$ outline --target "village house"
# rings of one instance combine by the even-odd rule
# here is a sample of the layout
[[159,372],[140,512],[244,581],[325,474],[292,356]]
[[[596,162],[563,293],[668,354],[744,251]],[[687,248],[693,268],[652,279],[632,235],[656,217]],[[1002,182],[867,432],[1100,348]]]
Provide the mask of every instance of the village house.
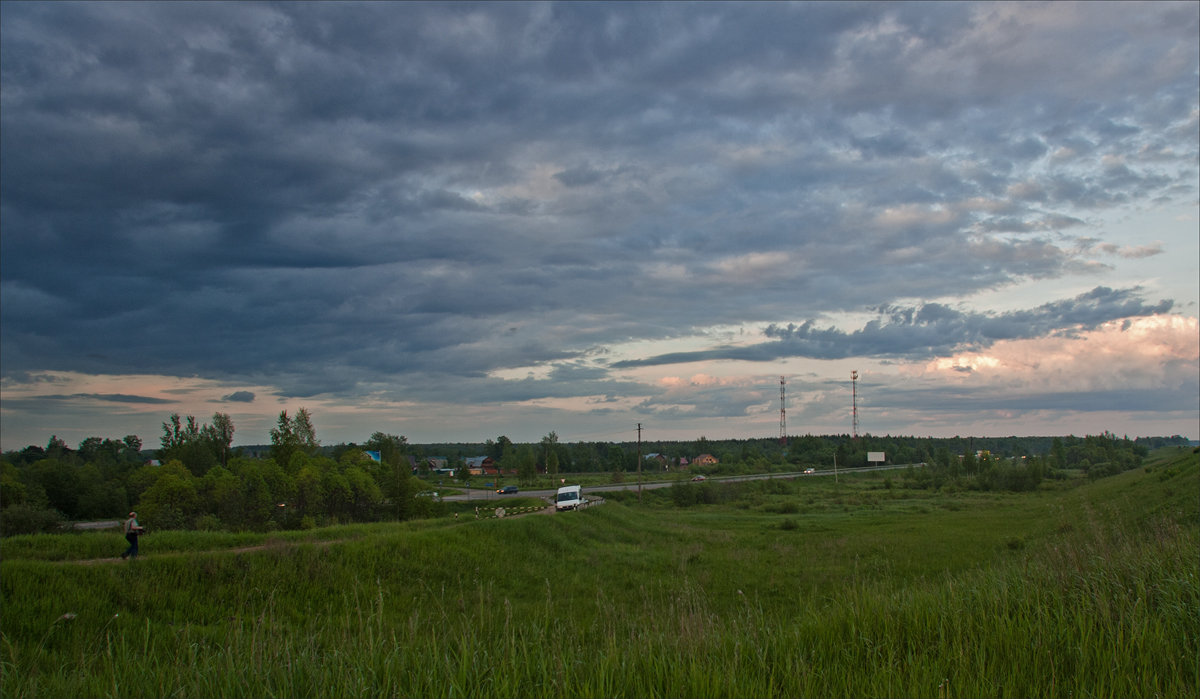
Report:
[[653,461],[660,465],[664,469],[669,468],[669,458],[663,454],[657,453],[650,453],[643,458],[647,461]]
[[431,471],[445,475],[453,475],[453,470],[449,468],[449,461],[447,457],[441,456],[432,456],[425,460],[428,467]]
[[467,457],[464,461],[470,475],[494,475],[498,473],[493,457],[488,456]]

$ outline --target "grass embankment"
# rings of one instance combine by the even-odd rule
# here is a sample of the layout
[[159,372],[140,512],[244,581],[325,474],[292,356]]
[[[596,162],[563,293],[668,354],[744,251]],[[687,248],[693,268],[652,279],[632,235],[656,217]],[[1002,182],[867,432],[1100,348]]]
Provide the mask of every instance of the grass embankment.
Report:
[[114,533],[5,539],[0,570],[3,696],[684,696],[1195,696],[1197,692],[1200,527],[1197,456],[1189,452],[1148,467],[1089,484],[1022,495],[938,494],[885,488],[883,478],[860,476],[834,484],[822,478],[741,487],[725,504],[675,509],[666,494],[639,505],[617,503],[555,516],[354,526],[275,536],[271,546],[245,554],[218,550],[266,542],[262,537],[165,532],[146,539],[141,561],[87,566],[61,562],[112,554],[121,541]]

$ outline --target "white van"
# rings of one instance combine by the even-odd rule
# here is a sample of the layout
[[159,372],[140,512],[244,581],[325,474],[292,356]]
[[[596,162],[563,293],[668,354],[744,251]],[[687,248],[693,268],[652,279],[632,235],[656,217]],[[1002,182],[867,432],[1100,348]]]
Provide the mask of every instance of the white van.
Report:
[[555,503],[556,511],[573,510],[587,502],[582,499],[581,490],[581,486],[577,485],[565,486],[558,489]]

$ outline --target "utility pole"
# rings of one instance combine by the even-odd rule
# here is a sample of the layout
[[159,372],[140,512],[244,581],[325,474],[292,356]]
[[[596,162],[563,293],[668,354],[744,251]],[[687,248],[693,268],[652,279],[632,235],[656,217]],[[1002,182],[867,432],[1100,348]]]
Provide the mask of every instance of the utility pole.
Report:
[[642,427],[640,423],[637,423],[637,432],[638,436],[637,441],[638,480],[638,498],[640,503],[642,499],[642,465],[641,442],[641,435]]

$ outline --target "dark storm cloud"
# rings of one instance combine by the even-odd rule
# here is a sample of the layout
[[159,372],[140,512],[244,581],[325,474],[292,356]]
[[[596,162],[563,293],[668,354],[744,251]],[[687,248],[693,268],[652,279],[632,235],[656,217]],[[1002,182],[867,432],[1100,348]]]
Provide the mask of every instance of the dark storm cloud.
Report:
[[831,327],[819,329],[813,321],[783,326],[769,325],[763,333],[775,341],[747,347],[727,347],[689,352],[671,353],[645,359],[616,362],[615,368],[672,364],[717,359],[732,359],[750,361],[770,361],[786,357],[837,359],[856,356],[915,359],[926,359],[959,351],[983,349],[1000,340],[1027,339],[1088,330],[1113,320],[1169,312],[1174,304],[1168,299],[1149,305],[1140,298],[1138,289],[1116,290],[1098,287],[1071,300],[1047,303],[1034,309],[997,313],[963,312],[935,302],[914,307],[890,306],[879,310],[879,316],[860,329],[848,332]]
[[[529,398],[636,392],[579,363],[596,348],[637,339],[671,338],[711,324],[770,323],[775,341],[757,349],[712,351],[708,356],[917,356],[1005,336],[1053,333],[1120,313],[1156,312],[1130,289],[1054,303],[1026,312],[967,313],[935,306],[892,309],[893,299],[964,297],[1001,285],[1074,274],[1090,261],[1088,249],[1063,247],[1050,233],[1083,226],[1098,212],[1144,197],[1195,198],[1196,142],[1165,137],[1194,123],[1196,13],[1193,4],[1089,7],[944,4],[420,3],[0,3],[0,184],[3,374],[48,370],[200,376],[258,384],[263,376],[287,396],[354,395],[383,380],[397,396],[434,397],[446,389]],[[876,325],[850,333],[779,322],[883,305],[890,308]],[[493,370],[553,363],[551,376],[509,387],[488,377]],[[769,274],[744,271],[747,254],[787,261]],[[1029,22],[1047,11],[1069,18],[1050,30]],[[675,361],[670,356],[615,363],[624,367]]]
[[146,396],[122,394],[79,393],[70,395],[54,394],[39,396],[43,399],[57,401],[75,401],[81,399],[105,402],[129,404],[148,404],[152,405],[163,404],[171,404],[177,402],[172,400]]

